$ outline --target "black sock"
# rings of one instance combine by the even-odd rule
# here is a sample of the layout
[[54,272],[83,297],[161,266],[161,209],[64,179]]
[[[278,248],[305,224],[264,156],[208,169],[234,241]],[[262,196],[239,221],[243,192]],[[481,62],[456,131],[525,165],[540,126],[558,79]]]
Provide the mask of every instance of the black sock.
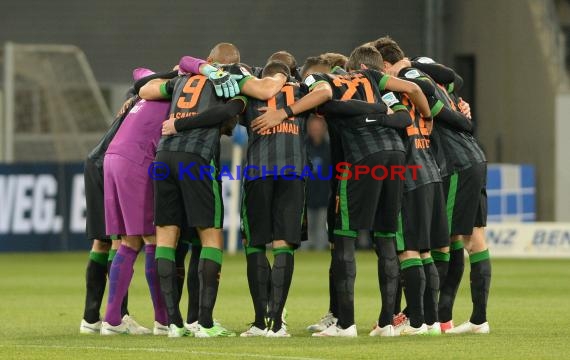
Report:
[[453,242],[451,246],[449,266],[447,275],[440,286],[440,293],[438,307],[438,313],[440,322],[447,322],[452,320],[452,312],[455,299],[464,271],[464,253],[463,244],[460,242]]
[[440,287],[440,292],[447,275],[449,267],[450,258],[450,254],[435,250],[432,250],[431,253],[432,258],[433,258],[436,269],[437,269]]
[[183,289],[186,272],[185,269],[185,259],[189,248],[189,244],[187,242],[179,241],[176,250],[175,254],[176,274],[176,279],[178,291],[179,298],[178,299],[178,303],[180,303],[180,297],[181,299]]
[[331,248],[330,255],[331,257],[329,269],[329,311],[334,317],[338,317],[338,303],[336,295],[335,283],[334,276],[334,262],[333,258],[334,248]]
[[192,245],[192,250],[188,269],[187,280],[188,303],[187,318],[187,323],[191,324],[196,321],[198,321],[199,307],[200,291],[200,283],[198,275],[198,269],[200,260],[201,246]]
[[[401,304],[403,289],[403,279],[401,275],[401,273],[398,278],[398,285],[396,293],[395,304],[394,311],[394,315],[398,315],[402,311]],[[379,273],[380,269],[378,266],[378,271]]]
[[355,247],[356,239],[349,237],[336,237],[335,240],[333,255],[335,288],[336,292],[338,324],[339,328],[345,329],[355,324],[354,315],[354,287],[356,275],[355,252]]
[[246,247],[247,275],[250,294],[252,298],[255,314],[255,319],[253,325],[263,330],[266,326],[265,322],[266,320],[267,310],[269,294],[267,290],[268,288],[268,283],[271,284],[270,277],[270,266],[265,251],[266,251],[265,246],[261,247]]
[[483,251],[476,253],[470,255],[471,269],[470,275],[471,285],[471,295],[473,306],[473,311],[470,320],[471,323],[479,325],[487,321],[486,314],[487,304],[491,280],[491,266],[488,249]]
[[426,280],[421,259],[417,258],[412,258],[401,261],[401,265],[402,276],[404,279],[404,291],[406,299],[408,314],[411,326],[417,328],[421,326],[424,322],[423,303],[423,298]]
[[440,284],[439,283],[439,277],[437,269],[432,258],[430,257],[422,259],[424,274],[425,272],[426,283],[424,295],[423,299],[425,323],[428,325],[432,325],[436,322],[438,322],[438,296]]
[[86,292],[85,305],[83,319],[89,323],[94,323],[100,320],[100,311],[102,300],[105,290],[106,285],[107,263],[108,254],[91,251],[86,271]]
[[178,302],[179,297],[176,276],[175,249],[173,248],[157,246],[155,256],[157,263],[157,270],[161,293],[165,302],[169,320],[169,324],[173,324],[180,328],[183,326],[183,320],[179,309]]
[[[266,291],[268,304],[269,304],[269,299],[271,295],[273,289],[272,288],[272,269],[268,259],[267,260],[267,265],[268,269],[267,278],[267,287]],[[266,311],[267,313],[267,308]]]
[[[121,317],[125,317],[124,316],[129,314],[128,307],[128,290],[125,294],[125,295],[121,304]],[[117,250],[110,249],[107,265],[107,274],[109,274],[111,269],[112,261],[117,251]]]
[[210,247],[203,247],[200,256],[198,271],[198,275],[200,282],[199,323],[202,326],[206,328],[211,328],[213,325],[213,310],[217,297],[219,285],[219,279],[221,271],[223,254],[222,255],[222,250]]
[[282,314],[287,298],[292,279],[294,267],[294,250],[288,247],[273,248],[274,260],[273,267],[271,271],[271,278],[272,290],[269,297],[268,314],[271,330],[275,331],[275,332],[280,330],[282,326]]
[[375,250],[378,257],[378,266],[379,282],[382,302],[378,325],[381,327],[391,324],[395,307],[396,293],[399,281],[399,265],[395,245],[395,241],[394,237],[374,237]]

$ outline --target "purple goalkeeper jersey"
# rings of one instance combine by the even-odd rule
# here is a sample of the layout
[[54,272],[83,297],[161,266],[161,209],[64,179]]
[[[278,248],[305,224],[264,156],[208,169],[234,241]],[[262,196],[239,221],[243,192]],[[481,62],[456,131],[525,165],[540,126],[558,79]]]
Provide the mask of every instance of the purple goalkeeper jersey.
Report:
[[[152,162],[155,156],[157,145],[161,135],[162,122],[168,118],[168,113],[170,105],[170,101],[153,101],[139,100],[129,112],[108,148],[105,154],[114,154],[119,155],[141,165]],[[138,68],[133,71],[133,77],[135,81],[154,73],[150,70],[142,68]]]
[[126,117],[114,138],[108,148],[105,154],[113,154],[120,155],[140,165],[152,162],[155,156],[157,145],[161,135],[162,123],[167,119],[170,105],[170,101],[153,101],[139,100]]
[[[139,100],[135,106],[129,112],[108,148],[105,154],[113,154],[120,155],[140,165],[147,163],[150,164],[155,157],[157,145],[161,135],[162,122],[168,119],[170,104],[170,100],[160,101],[153,101]],[[180,70],[185,73],[199,73],[199,67],[206,61],[188,56],[183,56],[179,62]],[[143,68],[138,68],[133,71],[133,77],[135,81],[153,74],[151,70]]]

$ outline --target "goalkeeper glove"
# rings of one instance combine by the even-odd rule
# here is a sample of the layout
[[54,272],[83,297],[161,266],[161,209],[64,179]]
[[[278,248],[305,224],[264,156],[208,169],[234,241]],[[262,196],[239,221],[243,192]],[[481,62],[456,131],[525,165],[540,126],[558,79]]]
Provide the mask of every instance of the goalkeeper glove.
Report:
[[237,81],[243,77],[240,75],[232,75],[220,69],[218,69],[210,65],[205,65],[202,70],[202,73],[209,78],[209,80],[213,83],[215,90],[217,96],[228,98],[232,97],[239,94],[239,87]]

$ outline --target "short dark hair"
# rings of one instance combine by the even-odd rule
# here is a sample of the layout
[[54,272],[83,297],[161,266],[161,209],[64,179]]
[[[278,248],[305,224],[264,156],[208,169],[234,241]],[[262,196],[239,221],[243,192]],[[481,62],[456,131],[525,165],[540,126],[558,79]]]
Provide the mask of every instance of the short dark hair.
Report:
[[284,63],[281,61],[277,60],[273,60],[268,62],[263,69],[262,73],[262,77],[272,76],[278,73],[284,74],[285,76],[289,77],[291,74],[289,67]]
[[403,59],[404,59],[405,55],[403,51],[399,46],[398,43],[388,36],[384,36],[372,42],[373,46],[380,52],[384,60],[390,63],[390,64],[394,64]]
[[359,70],[362,64],[371,69],[377,70],[379,71],[383,69],[383,60],[382,56],[378,50],[374,47],[366,45],[362,45],[354,49],[351,54],[346,65],[347,70]]

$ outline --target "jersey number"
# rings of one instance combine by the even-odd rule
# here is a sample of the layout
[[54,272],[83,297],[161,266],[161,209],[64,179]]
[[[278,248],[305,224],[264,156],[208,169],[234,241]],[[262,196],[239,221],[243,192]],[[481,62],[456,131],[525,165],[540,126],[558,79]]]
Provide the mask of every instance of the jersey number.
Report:
[[[294,90],[292,86],[290,85],[286,85],[282,87],[281,92],[284,93],[285,97],[285,102],[286,106],[290,106],[291,105],[295,102],[294,95]],[[274,110],[278,110],[277,109],[276,95],[267,101],[267,107]],[[289,117],[288,120],[294,120],[294,117]]]
[[183,95],[179,98],[177,103],[177,107],[181,109],[190,109],[195,107],[198,101],[200,93],[204,86],[207,80],[206,76],[200,75],[196,75],[189,78],[186,83],[183,89]]
[[338,87],[346,86],[347,88],[340,100],[349,100],[353,97],[357,90],[358,86],[362,85],[364,88],[366,100],[369,103],[374,103],[374,97],[371,85],[368,79],[363,77],[357,77],[350,79],[336,77],[333,81],[334,85]]
[[424,119],[420,116],[419,123],[419,128],[415,126],[415,121],[416,113],[415,108],[413,104],[406,95],[402,95],[402,104],[409,108],[409,112],[412,119],[412,124],[406,128],[407,135],[410,136],[418,135],[429,136],[430,132],[428,128]]

